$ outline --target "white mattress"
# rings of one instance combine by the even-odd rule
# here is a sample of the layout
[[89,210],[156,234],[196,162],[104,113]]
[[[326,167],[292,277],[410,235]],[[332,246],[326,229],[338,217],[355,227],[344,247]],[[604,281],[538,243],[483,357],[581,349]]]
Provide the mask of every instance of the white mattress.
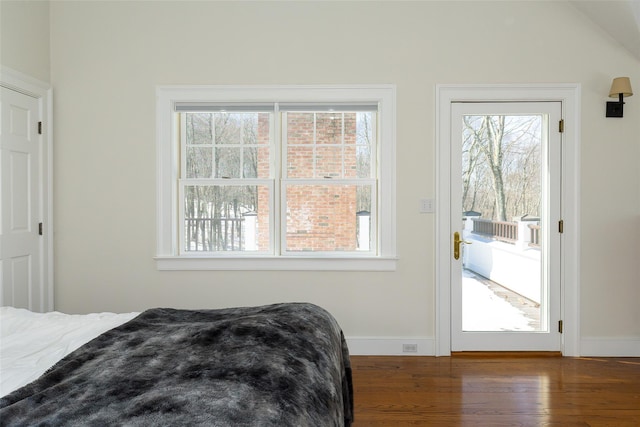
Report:
[[35,313],[27,310],[10,307],[0,307],[0,397],[36,379],[63,357],[99,335],[134,318],[138,313],[115,314],[111,313],[98,313],[83,315],[70,315],[57,312]]

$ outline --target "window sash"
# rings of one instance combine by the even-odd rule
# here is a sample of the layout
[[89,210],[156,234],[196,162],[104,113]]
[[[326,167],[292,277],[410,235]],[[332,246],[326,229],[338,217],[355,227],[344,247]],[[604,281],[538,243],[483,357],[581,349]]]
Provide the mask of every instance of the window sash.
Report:
[[[269,114],[269,130],[268,143],[260,143],[259,140],[253,144],[246,143],[243,138],[237,143],[227,144],[219,143],[215,143],[216,134],[215,129],[215,117],[212,132],[212,139],[210,143],[205,143],[189,144],[187,140],[187,117],[185,110],[179,114],[177,122],[179,123],[179,135],[180,169],[179,176],[181,179],[222,178],[245,178],[242,176],[221,176],[220,171],[214,168],[215,160],[220,150],[238,150],[240,159],[238,175],[244,175],[245,171],[245,155],[249,149],[255,149],[257,153],[265,150],[269,150],[269,155],[268,178],[273,177],[274,164],[273,160],[275,151],[274,122],[273,114]],[[188,177],[188,150],[206,150],[210,152],[211,162],[209,166],[211,170],[211,176],[205,177]],[[190,110],[189,113],[211,113],[211,111],[200,111]],[[264,176],[259,176],[260,172],[256,170],[257,177],[250,177],[246,179],[259,178],[267,178]]]
[[[247,256],[264,255],[274,255],[275,210],[274,185],[274,179],[181,179],[179,182],[179,221],[178,227],[179,241],[179,255],[196,255],[201,256],[206,255],[210,256],[219,255]],[[203,250],[187,250],[186,222],[192,220],[201,218],[187,218],[185,210],[185,206],[186,188],[191,186],[210,187],[245,187],[249,186],[264,187],[267,189],[269,195],[268,202],[268,244],[266,248],[262,250],[215,250],[211,251]]]
[[[289,168],[291,163],[289,157],[293,150],[302,151],[306,150],[310,152],[311,160],[310,164],[312,172],[311,178],[317,178],[319,152],[324,150],[328,155],[333,148],[334,152],[336,148],[340,150],[341,164],[339,176],[334,176],[330,173],[321,175],[322,178],[350,178],[345,176],[347,171],[345,163],[349,160],[346,156],[349,148],[354,149],[354,159],[357,168],[357,154],[359,149],[366,148],[369,150],[369,178],[373,178],[377,177],[378,171],[376,163],[380,136],[378,133],[377,121],[378,117],[377,111],[370,124],[371,130],[372,140],[370,144],[364,144],[358,143],[358,136],[354,134],[354,144],[349,144],[345,141],[345,137],[347,130],[345,126],[345,118],[344,113],[357,112],[350,109],[341,112],[341,128],[340,141],[335,143],[318,142],[317,140],[319,129],[317,128],[318,118],[316,114],[314,114],[313,121],[313,140],[308,142],[299,142],[291,141],[289,137],[289,125],[288,112],[282,112],[281,123],[282,135],[280,145],[282,149],[281,159],[282,165],[282,176],[286,179],[306,179],[310,176],[296,177],[290,175]],[[304,111],[304,113],[317,113],[323,114],[324,112],[320,110],[318,111]],[[356,116],[355,130],[357,133],[358,125]],[[298,113],[302,111],[294,111]]]
[[[282,255],[297,257],[330,256],[373,256],[378,255],[378,234],[379,230],[378,217],[378,180],[374,179],[338,179],[334,180],[318,179],[297,179],[293,180],[282,180],[281,185],[281,192],[280,207],[281,217],[280,228],[282,231],[279,236]],[[368,235],[369,239],[369,243],[366,249],[342,250],[333,250],[329,251],[317,250],[288,250],[289,246],[287,240],[290,235],[287,225],[289,211],[288,206],[289,199],[287,190],[292,187],[312,187],[314,186],[321,187],[325,186],[334,187],[343,187],[350,186],[357,187],[370,187],[370,204],[369,219],[370,223]],[[358,218],[358,213],[356,208],[353,219],[354,225]],[[357,239],[358,235],[354,234],[352,239]]]

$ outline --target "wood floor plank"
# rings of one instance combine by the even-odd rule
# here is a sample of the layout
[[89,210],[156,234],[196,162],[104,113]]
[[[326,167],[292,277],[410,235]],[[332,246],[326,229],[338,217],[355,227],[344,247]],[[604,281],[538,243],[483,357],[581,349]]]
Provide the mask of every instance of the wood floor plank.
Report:
[[354,379],[355,427],[400,426],[584,426],[640,427],[640,358],[569,358],[540,355],[533,357],[521,354],[511,355],[468,354],[463,357],[391,357],[355,356],[351,358]]

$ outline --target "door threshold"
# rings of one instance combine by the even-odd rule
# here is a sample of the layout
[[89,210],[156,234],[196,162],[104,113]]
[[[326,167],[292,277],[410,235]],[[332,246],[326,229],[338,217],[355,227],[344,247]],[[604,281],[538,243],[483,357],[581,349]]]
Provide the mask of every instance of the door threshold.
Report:
[[451,352],[451,357],[461,357],[484,358],[536,358],[559,357],[563,357],[562,352],[558,351],[458,351],[454,352]]

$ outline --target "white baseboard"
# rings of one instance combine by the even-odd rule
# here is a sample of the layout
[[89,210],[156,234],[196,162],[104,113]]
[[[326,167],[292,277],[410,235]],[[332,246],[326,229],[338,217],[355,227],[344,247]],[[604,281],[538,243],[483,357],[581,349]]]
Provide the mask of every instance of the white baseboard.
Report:
[[580,356],[613,357],[640,357],[640,338],[635,337],[609,338],[604,338],[591,337],[587,338],[582,338],[580,344]]
[[[435,356],[435,340],[432,338],[421,338],[409,337],[405,338],[367,337],[346,337],[350,355],[357,356],[370,356],[374,355],[381,356]],[[403,351],[403,349],[407,350],[411,350],[415,349],[415,351]]]
[[[409,337],[403,338],[391,337],[346,337],[350,355],[359,356],[435,356],[435,338],[421,338]],[[580,339],[580,355],[596,357],[640,357],[640,338],[633,337],[609,338],[588,337]],[[415,351],[402,351],[406,344],[415,346]]]

